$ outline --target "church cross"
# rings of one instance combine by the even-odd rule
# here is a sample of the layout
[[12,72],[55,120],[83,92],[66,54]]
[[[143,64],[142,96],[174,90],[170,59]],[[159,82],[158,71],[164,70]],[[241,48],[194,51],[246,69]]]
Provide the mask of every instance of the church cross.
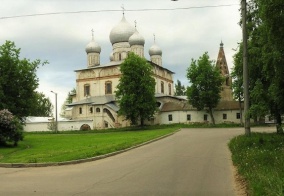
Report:
[[125,7],[124,9],[124,4],[122,4],[121,9],[122,7],[123,14],[124,16]]
[[92,40],[94,40],[94,30],[93,29],[91,30],[92,34]]

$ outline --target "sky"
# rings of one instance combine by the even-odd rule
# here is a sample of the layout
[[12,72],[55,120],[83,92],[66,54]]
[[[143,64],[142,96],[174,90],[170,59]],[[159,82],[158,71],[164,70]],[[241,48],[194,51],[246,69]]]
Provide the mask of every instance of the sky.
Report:
[[[224,44],[224,49],[229,69],[233,69],[233,56],[237,47],[242,38],[242,31],[239,25],[240,17],[240,0],[181,0],[177,1],[165,0],[126,0],[122,1],[116,0],[21,0],[15,1],[7,0],[0,0],[0,46],[7,40],[15,42],[16,47],[21,49],[21,58],[26,58],[32,61],[39,59],[43,61],[47,60],[49,64],[39,67],[37,74],[39,81],[38,91],[43,93],[50,98],[51,102],[55,104],[55,96],[51,91],[57,92],[58,112],[68,94],[76,85],[76,76],[74,70],[87,68],[87,56],[85,50],[86,45],[92,40],[92,28],[95,40],[101,47],[101,64],[108,63],[112,48],[109,38],[110,30],[119,23],[123,15],[123,6],[126,20],[134,26],[134,21],[137,21],[137,30],[145,39],[145,59],[150,59],[148,52],[154,41],[155,33],[156,43],[162,50],[163,67],[174,72],[174,82],[180,80],[184,86],[189,85],[186,75],[186,70],[190,65],[191,59],[198,59],[204,52],[208,52],[210,59],[216,62],[221,40]],[[62,13],[60,14],[45,14],[47,13]]]

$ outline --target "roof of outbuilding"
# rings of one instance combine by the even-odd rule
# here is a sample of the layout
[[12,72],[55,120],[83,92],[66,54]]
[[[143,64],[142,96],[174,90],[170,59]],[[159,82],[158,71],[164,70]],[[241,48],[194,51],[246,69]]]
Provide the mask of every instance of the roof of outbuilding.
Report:
[[[181,101],[183,102],[169,102],[163,103],[160,110],[161,112],[178,111],[190,111],[188,110],[196,111],[197,109],[192,106],[192,105],[185,101]],[[228,110],[239,110],[239,102],[237,101],[221,101],[217,106],[217,107],[213,109],[217,111]],[[243,109],[243,105],[242,103],[242,107]]]

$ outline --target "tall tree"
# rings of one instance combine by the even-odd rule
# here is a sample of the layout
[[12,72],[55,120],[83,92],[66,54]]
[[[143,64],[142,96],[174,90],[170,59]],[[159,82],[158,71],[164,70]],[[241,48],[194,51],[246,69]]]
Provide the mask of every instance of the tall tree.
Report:
[[190,67],[187,70],[187,77],[191,85],[187,89],[187,94],[190,105],[191,104],[199,110],[207,109],[209,113],[213,124],[215,124],[215,118],[214,120],[213,110],[219,102],[221,98],[220,94],[221,90],[221,86],[223,81],[223,79],[219,71],[214,62],[210,60],[207,51],[197,60],[192,59]]
[[116,96],[118,100],[120,109],[118,113],[119,115],[123,115],[128,120],[130,120],[132,125],[137,125],[140,120],[140,126],[143,126],[146,119],[150,119],[154,114],[156,110],[155,87],[155,81],[153,77],[152,78],[153,70],[152,72],[153,67],[144,59],[133,53],[129,53],[128,57],[124,61],[120,66],[120,70],[122,74],[119,83],[115,92]]
[[180,96],[185,95],[185,86],[180,84],[182,83],[178,80],[177,79],[177,84],[175,84],[175,96]]
[[[36,92],[36,88],[38,87],[38,79],[36,75],[36,70],[40,64],[45,64],[46,62],[41,63],[40,60],[31,61],[28,59],[20,59],[20,49],[16,48],[14,42],[6,41],[0,48],[0,105],[0,109],[8,109],[14,115],[20,118],[23,117],[36,115],[37,111],[34,108],[40,109],[41,100],[45,97],[43,95]],[[51,109],[47,107],[47,113]]]
[[51,102],[49,98],[44,95],[43,93],[35,92],[36,100],[35,104],[34,102],[34,107],[32,112],[33,116],[50,116],[52,115],[52,111],[53,107]]
[[284,21],[283,12],[284,2],[281,0],[270,1],[272,0],[252,0],[248,2],[248,20],[247,24],[248,30],[248,61],[250,78],[249,85],[249,89],[251,93],[251,99],[250,114],[254,116],[264,115],[265,110],[269,109],[270,113],[274,116],[277,122],[276,128],[278,133],[283,133],[281,116],[284,112],[284,88],[283,90],[284,82],[284,77],[283,79],[284,69],[283,67],[284,61],[283,55],[284,51],[284,46],[282,43],[284,39],[284,35],[283,31]]

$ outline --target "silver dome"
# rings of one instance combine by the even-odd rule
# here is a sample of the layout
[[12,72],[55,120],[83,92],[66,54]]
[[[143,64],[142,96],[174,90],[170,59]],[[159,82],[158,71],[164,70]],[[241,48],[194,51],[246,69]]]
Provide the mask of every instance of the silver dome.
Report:
[[149,50],[149,54],[150,56],[155,55],[162,55],[162,51],[159,46],[158,46],[154,43],[150,48]]
[[131,35],[135,32],[135,28],[129,24],[126,20],[124,16],[123,17],[119,24],[112,29],[109,36],[111,43],[113,44],[121,42],[128,42],[129,39]]
[[100,53],[101,51],[101,47],[97,44],[99,43],[97,43],[93,40],[88,44],[87,45],[85,51],[88,53],[94,52],[95,53]]
[[140,45],[144,46],[145,42],[145,40],[141,34],[138,34],[140,33],[136,30],[134,34],[129,38],[129,42],[130,46],[135,45]]

